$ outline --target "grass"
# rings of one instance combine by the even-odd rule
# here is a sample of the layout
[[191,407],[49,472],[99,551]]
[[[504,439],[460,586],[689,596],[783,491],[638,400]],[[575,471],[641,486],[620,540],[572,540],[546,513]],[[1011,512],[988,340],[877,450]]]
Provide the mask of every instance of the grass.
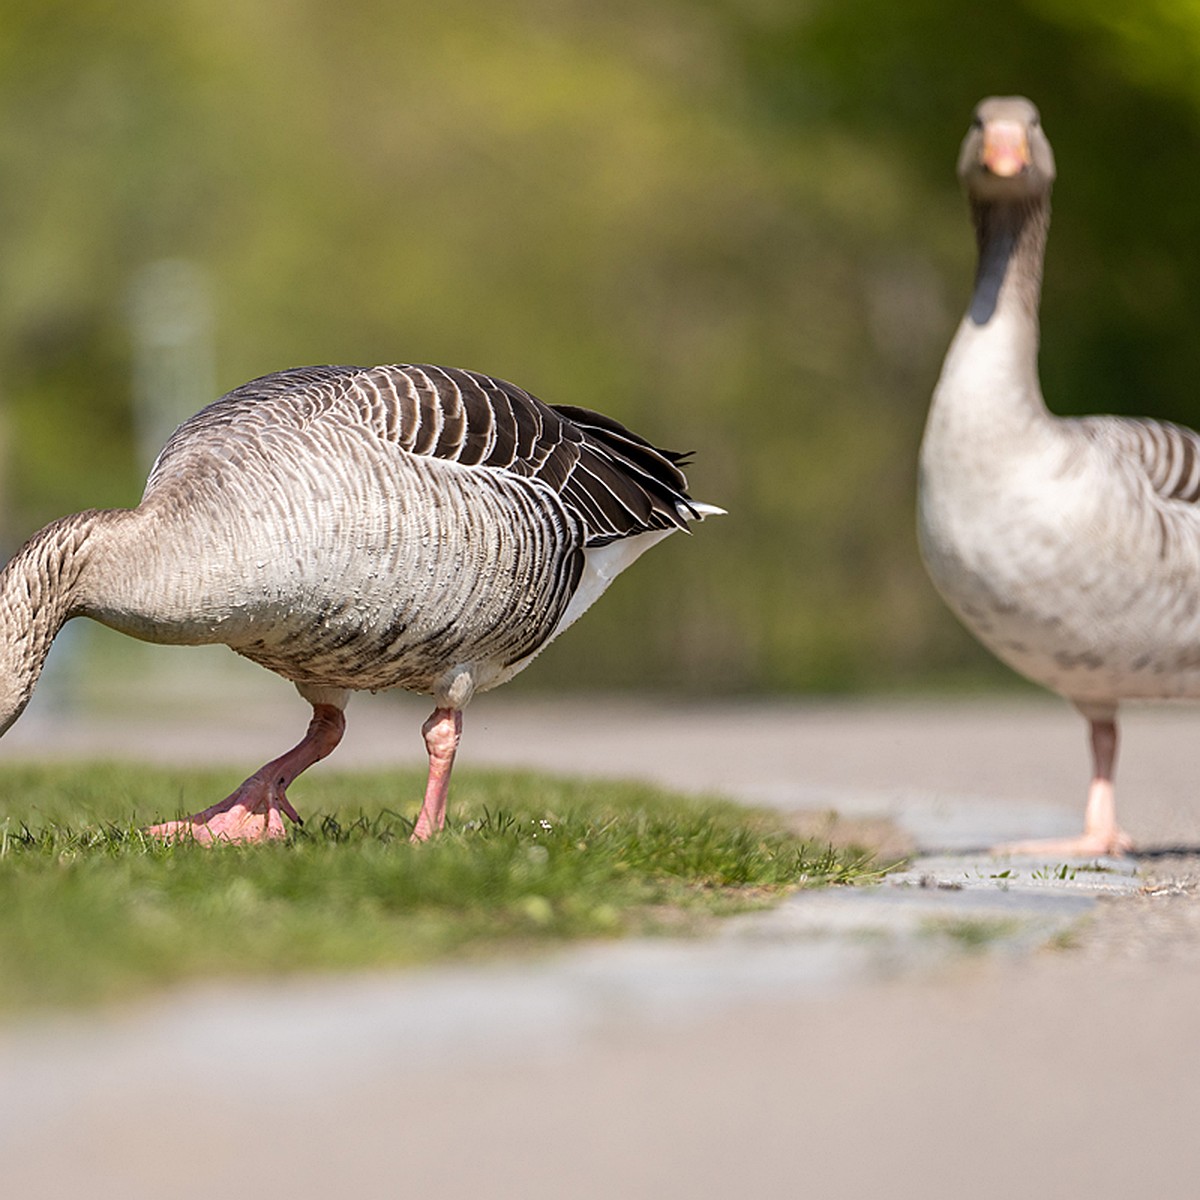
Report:
[[717,801],[699,802],[637,785],[571,781],[527,774],[461,773],[451,798],[451,823],[443,837],[422,846],[409,845],[410,820],[390,807],[402,802],[414,816],[423,781],[417,774],[321,775],[299,781],[291,797],[308,820],[283,843],[251,847],[158,843],[139,832],[142,824],[202,807],[230,791],[238,779],[216,774],[106,765],[6,768],[0,776],[0,1011],[114,1001],[190,979],[404,966],[454,956],[517,950],[553,940],[696,928],[708,917],[764,905],[798,887],[851,882],[871,873],[865,855],[801,840],[774,817]]

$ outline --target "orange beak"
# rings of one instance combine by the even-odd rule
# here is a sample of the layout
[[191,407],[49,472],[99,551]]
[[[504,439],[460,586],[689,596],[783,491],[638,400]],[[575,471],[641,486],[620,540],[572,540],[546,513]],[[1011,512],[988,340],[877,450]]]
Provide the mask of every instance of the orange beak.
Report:
[[1008,178],[1015,176],[1031,164],[1027,134],[1023,125],[1017,122],[997,120],[989,123],[984,127],[982,163],[991,173],[999,177]]

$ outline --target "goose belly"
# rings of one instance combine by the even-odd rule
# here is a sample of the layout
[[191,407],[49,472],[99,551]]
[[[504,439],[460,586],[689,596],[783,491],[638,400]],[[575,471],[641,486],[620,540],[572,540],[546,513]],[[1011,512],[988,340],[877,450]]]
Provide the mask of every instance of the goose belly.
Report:
[[1107,704],[1122,699],[1200,698],[1200,525],[1194,513],[1170,510],[1144,494],[1142,504],[1130,505],[1121,489],[1041,488],[1035,492],[1010,494],[983,519],[966,522],[952,505],[938,505],[936,494],[923,500],[919,530],[923,557],[935,586],[964,625],[996,656],[1026,677],[1077,702]]

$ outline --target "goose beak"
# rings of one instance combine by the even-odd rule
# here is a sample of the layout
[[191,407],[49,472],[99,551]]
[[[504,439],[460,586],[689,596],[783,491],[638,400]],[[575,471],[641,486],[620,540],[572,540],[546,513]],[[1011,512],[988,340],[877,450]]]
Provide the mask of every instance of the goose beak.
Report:
[[1031,160],[1027,131],[1023,124],[1013,121],[996,120],[986,124],[983,133],[982,163],[993,175],[1003,178],[1013,178],[1030,166]]

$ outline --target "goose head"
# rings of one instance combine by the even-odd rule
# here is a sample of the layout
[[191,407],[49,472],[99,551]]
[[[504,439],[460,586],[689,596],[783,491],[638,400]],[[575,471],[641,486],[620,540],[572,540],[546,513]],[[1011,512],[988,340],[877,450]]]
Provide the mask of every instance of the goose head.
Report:
[[1048,196],[1056,174],[1053,152],[1041,125],[1039,112],[1035,105],[1023,97],[989,97],[977,105],[971,127],[963,142],[958,164],[958,176],[971,199],[986,202],[1017,202],[1041,199]]

